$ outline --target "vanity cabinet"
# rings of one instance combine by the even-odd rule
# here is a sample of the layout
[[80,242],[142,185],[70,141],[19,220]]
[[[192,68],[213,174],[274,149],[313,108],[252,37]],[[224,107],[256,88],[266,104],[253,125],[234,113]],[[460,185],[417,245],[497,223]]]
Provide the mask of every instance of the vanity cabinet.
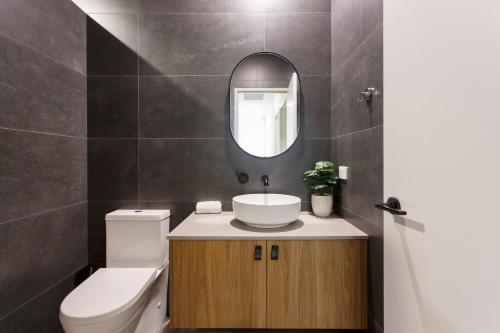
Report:
[[281,240],[279,241],[268,241],[268,253],[274,247],[276,253],[268,255],[267,276],[267,328],[276,328],[357,329],[367,328],[367,273],[366,240]]
[[[266,328],[266,241],[240,240],[175,240],[171,243],[171,252],[170,271],[171,277],[170,300],[170,317],[174,328]],[[255,260],[256,251],[260,246],[261,260]]]
[[367,328],[367,239],[341,239],[337,240],[171,240],[171,287],[170,312],[172,326],[178,328],[218,328],[357,329]]

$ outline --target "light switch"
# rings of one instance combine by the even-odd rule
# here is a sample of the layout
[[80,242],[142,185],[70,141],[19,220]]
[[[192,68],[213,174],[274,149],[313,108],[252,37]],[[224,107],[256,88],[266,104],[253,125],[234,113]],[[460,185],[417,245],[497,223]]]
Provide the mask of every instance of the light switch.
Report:
[[346,166],[339,166],[339,178],[343,180],[347,180],[348,178],[348,167]]

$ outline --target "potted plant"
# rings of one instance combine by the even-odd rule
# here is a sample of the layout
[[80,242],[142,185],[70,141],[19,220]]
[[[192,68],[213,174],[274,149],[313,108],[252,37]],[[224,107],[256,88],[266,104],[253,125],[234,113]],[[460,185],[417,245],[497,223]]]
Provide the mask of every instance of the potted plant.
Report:
[[304,173],[304,182],[306,186],[311,192],[311,201],[313,212],[317,217],[326,217],[331,215],[333,204],[333,188],[337,181],[337,177],[335,176],[334,165],[331,161],[319,161],[316,162],[313,170],[309,170]]

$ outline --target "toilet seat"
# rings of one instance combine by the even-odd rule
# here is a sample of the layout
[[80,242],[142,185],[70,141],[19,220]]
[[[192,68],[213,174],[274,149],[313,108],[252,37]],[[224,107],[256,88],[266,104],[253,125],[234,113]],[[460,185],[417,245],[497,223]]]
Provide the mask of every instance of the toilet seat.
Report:
[[130,308],[141,304],[136,304],[143,295],[145,291],[154,280],[157,274],[157,268],[101,268],[92,275],[68,295],[61,304],[60,313],[61,320],[71,325],[79,326],[88,325],[104,321],[119,315]]

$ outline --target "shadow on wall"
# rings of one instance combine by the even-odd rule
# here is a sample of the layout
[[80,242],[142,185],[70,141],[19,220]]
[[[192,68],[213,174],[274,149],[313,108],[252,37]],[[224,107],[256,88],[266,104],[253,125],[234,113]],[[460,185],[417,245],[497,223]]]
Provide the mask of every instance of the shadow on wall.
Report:
[[422,223],[405,217],[398,216],[394,216],[394,222],[404,227],[406,227],[422,233],[425,233],[425,224]]

